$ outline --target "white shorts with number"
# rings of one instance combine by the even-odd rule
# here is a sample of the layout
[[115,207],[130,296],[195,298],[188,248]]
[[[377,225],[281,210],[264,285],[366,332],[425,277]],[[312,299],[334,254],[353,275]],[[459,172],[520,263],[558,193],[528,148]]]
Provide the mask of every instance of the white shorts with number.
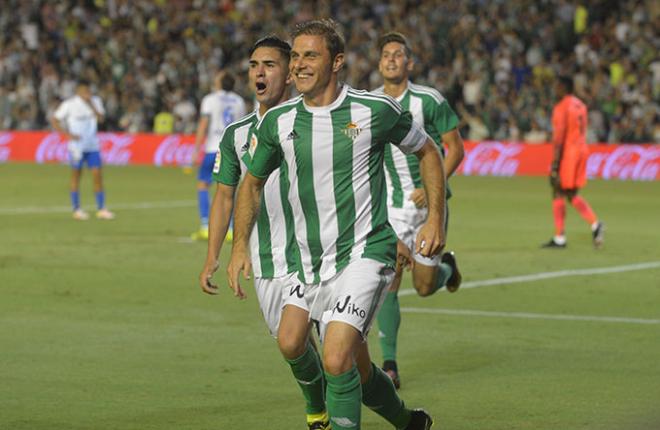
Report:
[[271,335],[276,338],[281,318],[282,309],[291,286],[299,283],[296,272],[277,278],[255,278],[254,284],[260,308]]
[[356,328],[365,339],[383,302],[394,277],[394,269],[385,264],[371,259],[355,259],[331,279],[317,284],[299,284],[290,289],[286,304],[294,305],[308,311],[311,319],[319,322],[321,338],[323,339],[327,326],[330,322],[337,321],[346,323]]
[[414,259],[417,263],[428,266],[438,266],[441,256],[439,255],[429,258],[414,252],[417,234],[426,221],[427,215],[427,208],[417,209],[408,209],[388,208],[388,219],[394,230],[398,238],[410,249]]

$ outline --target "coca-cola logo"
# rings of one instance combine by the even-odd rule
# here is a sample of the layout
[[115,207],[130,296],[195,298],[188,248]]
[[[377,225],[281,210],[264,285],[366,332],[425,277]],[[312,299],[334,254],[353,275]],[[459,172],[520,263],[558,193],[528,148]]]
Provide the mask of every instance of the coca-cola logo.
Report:
[[652,181],[657,178],[660,171],[660,148],[634,145],[628,146],[621,146],[609,153],[601,152],[595,152],[589,155],[587,166],[587,173],[589,177],[601,177],[605,179],[634,180],[643,180]]
[[514,157],[522,151],[523,146],[519,144],[504,144],[500,142],[484,142],[478,144],[466,153],[463,164],[463,175],[494,176],[515,176],[520,162]]
[[45,136],[40,143],[36,151],[35,157],[36,163],[57,162],[66,162],[68,158],[68,154],[66,141],[60,140],[60,133],[50,133]]
[[128,165],[130,161],[132,154],[130,147],[134,141],[134,136],[130,134],[100,133],[98,134],[104,163],[111,165]]
[[11,153],[11,149],[8,144],[13,139],[13,133],[0,133],[0,164],[8,161]]
[[159,145],[154,154],[154,162],[155,166],[172,165],[184,166],[190,164],[194,154],[194,144],[183,142],[180,135],[172,135],[165,138]]

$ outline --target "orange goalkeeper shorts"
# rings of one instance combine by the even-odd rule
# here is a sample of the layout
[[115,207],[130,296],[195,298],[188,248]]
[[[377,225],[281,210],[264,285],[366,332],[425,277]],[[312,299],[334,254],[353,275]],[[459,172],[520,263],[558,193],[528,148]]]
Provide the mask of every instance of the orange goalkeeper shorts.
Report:
[[559,172],[560,186],[561,189],[576,189],[584,187],[587,181],[586,170],[586,164],[588,156],[587,154],[577,154],[566,156],[561,160]]

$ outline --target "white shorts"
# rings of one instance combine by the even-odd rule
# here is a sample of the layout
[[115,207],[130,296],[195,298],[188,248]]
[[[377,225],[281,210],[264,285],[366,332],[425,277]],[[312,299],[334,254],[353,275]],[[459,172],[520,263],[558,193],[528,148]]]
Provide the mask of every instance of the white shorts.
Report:
[[320,335],[323,340],[327,325],[334,320],[346,323],[355,327],[365,339],[385,298],[387,292],[394,278],[394,269],[381,262],[366,258],[352,261],[331,279],[317,284],[299,284],[290,289],[286,304],[291,304],[299,307],[310,313],[310,319],[320,323]]
[[277,337],[278,330],[282,313],[282,309],[291,286],[299,283],[296,272],[277,278],[263,278],[255,277],[254,284],[260,308],[270,333],[272,337]]
[[417,234],[426,221],[427,215],[427,208],[415,209],[408,209],[388,208],[388,219],[394,230],[398,238],[410,249],[414,259],[418,263],[427,266],[437,266],[440,262],[441,256],[437,255],[431,258],[420,255],[422,254],[414,253]]

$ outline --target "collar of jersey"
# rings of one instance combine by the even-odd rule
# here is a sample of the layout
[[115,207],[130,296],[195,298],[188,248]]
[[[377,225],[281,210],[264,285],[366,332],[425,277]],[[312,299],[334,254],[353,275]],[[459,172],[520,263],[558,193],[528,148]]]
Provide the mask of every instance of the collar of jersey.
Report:
[[308,112],[313,113],[319,113],[328,112],[340,106],[343,102],[347,95],[348,89],[349,88],[347,84],[342,84],[342,88],[338,97],[330,104],[325,106],[320,106],[316,107],[308,106],[305,102],[303,97],[302,99],[302,103],[304,107]]
[[395,98],[396,101],[400,103],[406,95],[410,88],[411,82],[407,80],[407,84],[405,90],[399,96]]

